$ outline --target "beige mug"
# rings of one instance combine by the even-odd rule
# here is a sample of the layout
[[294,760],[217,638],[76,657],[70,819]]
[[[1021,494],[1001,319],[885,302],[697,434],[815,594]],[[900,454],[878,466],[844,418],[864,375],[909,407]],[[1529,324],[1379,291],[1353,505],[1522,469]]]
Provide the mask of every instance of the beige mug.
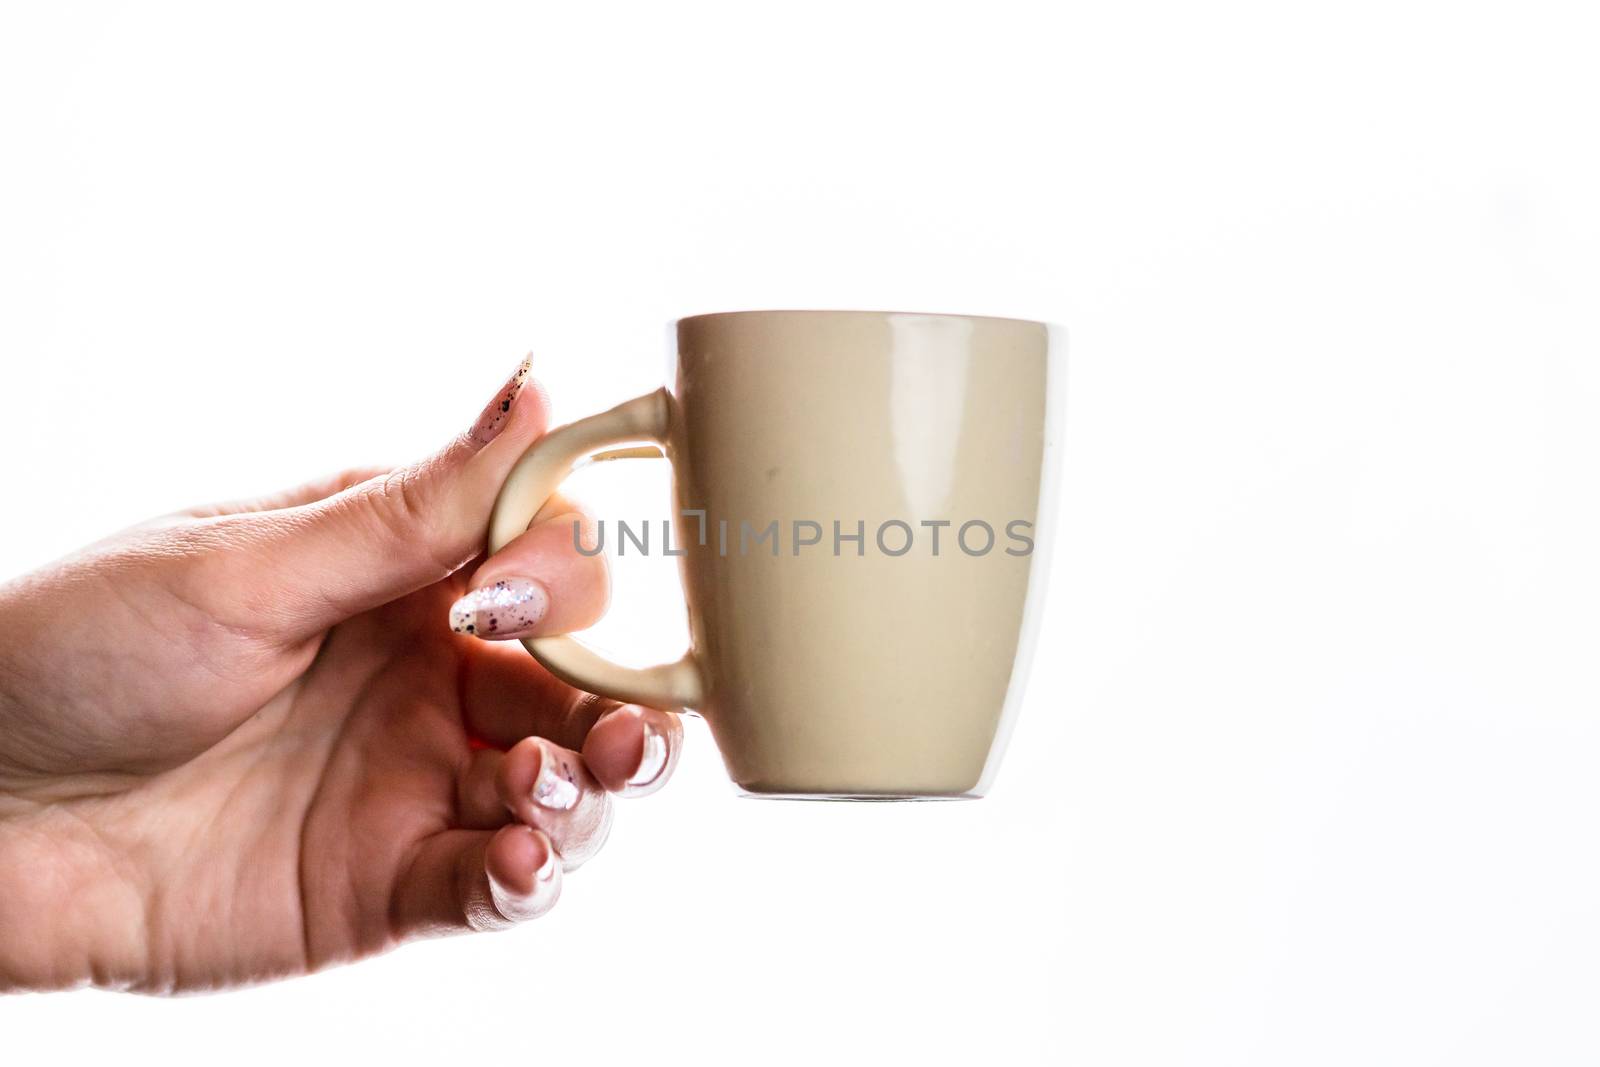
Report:
[[993,317],[858,311],[752,311],[693,316],[676,322],[677,384],[548,432],[522,456],[501,490],[491,520],[489,548],[496,552],[527,528],[578,460],[620,445],[646,443],[662,448],[673,466],[675,514],[661,532],[664,550],[678,556],[689,615],[690,649],[678,662],[640,669],[612,663],[570,636],[534,637],[523,644],[551,673],[582,689],[627,702],[696,711],[706,719],[732,779],[749,795],[853,799],[981,797],[992,782],[1022,695],[1053,531],[1063,335],[1047,324]]

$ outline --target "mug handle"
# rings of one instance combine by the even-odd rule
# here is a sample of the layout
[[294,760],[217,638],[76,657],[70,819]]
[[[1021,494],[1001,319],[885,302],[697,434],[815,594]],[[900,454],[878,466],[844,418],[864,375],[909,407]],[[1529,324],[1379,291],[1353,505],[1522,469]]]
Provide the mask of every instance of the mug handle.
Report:
[[[608,446],[643,441],[666,445],[669,419],[668,392],[663,388],[602,412],[556,428],[535,442],[516,463],[500,490],[490,518],[488,549],[492,555],[526,530],[580,459]],[[534,657],[556,677],[580,689],[627,703],[637,703],[661,709],[694,708],[702,702],[703,691],[701,672],[690,651],[676,662],[632,669],[607,659],[569,635],[524,638],[522,643]],[[615,458],[656,454],[652,451],[620,452]]]

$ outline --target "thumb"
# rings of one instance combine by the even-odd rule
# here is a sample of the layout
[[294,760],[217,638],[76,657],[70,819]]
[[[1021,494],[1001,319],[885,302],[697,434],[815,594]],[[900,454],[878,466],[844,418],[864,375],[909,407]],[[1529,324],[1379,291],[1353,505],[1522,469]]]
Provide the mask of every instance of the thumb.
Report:
[[254,547],[255,559],[270,569],[268,588],[273,591],[293,637],[308,636],[352,616],[444,579],[483,550],[489,515],[501,485],[520,456],[545,430],[549,408],[542,390],[529,378],[530,358],[524,359],[470,428],[437,453],[421,461],[371,478],[320,501],[257,516],[268,529]]

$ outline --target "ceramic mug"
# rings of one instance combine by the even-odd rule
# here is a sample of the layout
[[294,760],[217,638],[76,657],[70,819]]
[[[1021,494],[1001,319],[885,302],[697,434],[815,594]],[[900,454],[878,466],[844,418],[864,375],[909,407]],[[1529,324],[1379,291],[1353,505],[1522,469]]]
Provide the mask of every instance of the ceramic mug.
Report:
[[693,316],[676,322],[677,384],[550,431],[522,456],[501,490],[491,520],[489,548],[496,551],[527,529],[577,461],[615,446],[638,442],[659,445],[673,465],[675,510],[665,548],[679,557],[689,616],[690,649],[678,662],[640,669],[614,664],[568,635],[532,638],[523,643],[553,674],[582,689],[623,701],[697,711],[708,723],[731,778],[749,795],[865,799],[981,797],[992,781],[1021,698],[1051,543],[1063,335],[1043,323],[988,317],[860,311],[752,311]]

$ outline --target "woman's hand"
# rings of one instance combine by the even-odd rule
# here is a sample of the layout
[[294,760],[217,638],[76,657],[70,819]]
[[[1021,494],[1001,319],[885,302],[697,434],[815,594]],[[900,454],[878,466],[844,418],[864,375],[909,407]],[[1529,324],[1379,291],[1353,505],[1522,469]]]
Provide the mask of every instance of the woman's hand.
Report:
[[311,971],[432,933],[504,927],[550,909],[564,878],[605,841],[611,795],[652,792],[670,775],[682,736],[676,715],[599,700],[552,679],[516,644],[482,639],[579,630],[599,617],[608,594],[604,563],[574,551],[571,512],[539,524],[473,573],[496,491],[517,458],[544,431],[547,407],[523,364],[471,429],[427,461],[387,473],[353,472],[275,499],[194,511],[135,528],[0,588],[0,990],[94,985],[152,992],[213,988]]

